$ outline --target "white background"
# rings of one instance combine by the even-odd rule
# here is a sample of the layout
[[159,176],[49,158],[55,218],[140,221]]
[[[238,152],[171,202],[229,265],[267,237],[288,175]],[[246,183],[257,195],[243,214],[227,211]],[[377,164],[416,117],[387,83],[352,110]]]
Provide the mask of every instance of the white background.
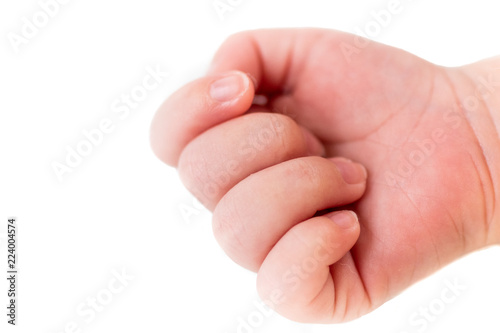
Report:
[[[337,1],[243,0],[221,19],[213,7],[213,0],[182,1],[178,0],[73,0],[61,6],[57,14],[16,52],[8,38],[8,33],[21,34],[24,16],[30,20],[42,7],[34,0],[3,1],[0,5],[0,220],[0,277],[0,332],[64,333],[67,323],[75,322],[81,332],[236,332],[239,318],[246,319],[256,312],[255,275],[237,266],[220,250],[211,233],[210,214],[193,203],[192,197],[182,186],[175,171],[155,158],[149,146],[148,129],[155,110],[168,95],[183,84],[203,74],[214,52],[227,36],[241,30],[269,27],[324,27],[352,32],[373,20],[369,12],[387,8],[389,1]],[[498,332],[500,325],[500,251],[498,247],[480,251],[458,261],[412,287],[374,312],[354,322],[333,326],[296,324],[273,314],[251,330],[255,332],[419,332],[409,320],[413,313],[439,299],[447,281],[457,281],[467,289],[425,328],[424,332]],[[493,0],[458,1],[401,0],[403,10],[372,39],[401,48],[441,65],[456,66],[500,54],[500,26],[498,2]],[[12,215],[18,217],[19,269],[18,326],[13,328],[6,324],[6,218]],[[54,161],[65,162],[66,146],[75,147],[84,137],[81,131],[95,129],[103,118],[110,118],[116,127],[81,163],[59,181],[51,166]],[[142,82],[148,66],[170,72],[170,76],[123,120],[110,110],[113,102]],[[124,289],[113,297],[92,320],[76,312],[90,297],[105,296],[109,283],[113,281],[113,270],[134,276]],[[195,215],[182,217],[181,210]]]

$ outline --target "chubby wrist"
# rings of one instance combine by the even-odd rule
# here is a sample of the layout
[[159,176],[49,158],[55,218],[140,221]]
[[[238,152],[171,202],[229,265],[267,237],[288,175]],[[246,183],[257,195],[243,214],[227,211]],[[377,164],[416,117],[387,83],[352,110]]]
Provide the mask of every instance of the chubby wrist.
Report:
[[462,103],[469,119],[470,123],[476,134],[489,170],[489,179],[484,182],[490,181],[494,194],[486,205],[491,207],[491,213],[486,222],[487,226],[486,242],[485,246],[494,245],[500,245],[500,210],[496,209],[500,206],[500,56],[496,56],[460,68],[465,80],[470,80],[469,90],[460,92]]

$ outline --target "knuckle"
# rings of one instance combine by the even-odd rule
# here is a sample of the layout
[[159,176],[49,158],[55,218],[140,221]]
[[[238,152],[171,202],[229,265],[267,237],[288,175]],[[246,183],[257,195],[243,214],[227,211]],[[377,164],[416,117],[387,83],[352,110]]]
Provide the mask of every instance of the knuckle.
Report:
[[286,117],[279,115],[272,115],[270,123],[270,127],[273,132],[276,139],[276,145],[278,149],[284,152],[288,151],[294,145],[290,145],[290,138],[293,138],[293,129],[290,123]]
[[213,232],[215,237],[221,246],[227,253],[228,249],[232,252],[236,251],[240,251],[243,246],[242,239],[245,233],[245,226],[239,214],[239,210],[230,196],[225,196],[219,203],[213,212],[212,223]]
[[179,157],[178,169],[179,175],[184,184],[188,189],[195,184],[205,181],[205,175],[206,162],[202,156],[191,153],[189,147],[186,147]]
[[314,188],[320,185],[321,171],[316,162],[317,157],[312,157],[308,158],[299,158],[292,161],[292,163],[289,163],[288,167],[285,172],[287,177],[291,177],[288,179],[294,179],[298,182],[309,184]]
[[269,124],[268,128],[272,131],[272,136],[274,139],[274,149],[279,157],[283,160],[298,156],[304,153],[306,148],[304,140],[302,140],[303,136],[302,132],[298,125],[292,119],[287,116],[279,114],[272,114],[269,120]]
[[232,34],[228,36],[224,42],[224,44],[229,45],[238,44],[242,42],[248,42],[250,39],[251,38],[248,31],[241,31]]
[[210,177],[211,164],[207,159],[205,154],[195,153],[188,146],[182,153],[180,157],[178,167],[179,177],[188,190],[194,194],[203,204],[210,204],[220,196],[221,190],[220,184],[216,182],[214,177]]

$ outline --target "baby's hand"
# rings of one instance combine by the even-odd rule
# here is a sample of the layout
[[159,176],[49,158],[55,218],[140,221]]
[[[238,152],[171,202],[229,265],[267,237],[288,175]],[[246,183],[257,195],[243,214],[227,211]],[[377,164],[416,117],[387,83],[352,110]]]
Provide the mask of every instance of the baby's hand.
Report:
[[[178,166],[181,178],[188,189],[207,207],[214,210],[213,225],[215,236],[228,255],[239,264],[253,271],[259,271],[260,288],[277,287],[279,300],[266,300],[273,303],[286,303],[301,308],[315,299],[310,310],[316,311],[334,297],[329,266],[339,260],[354,245],[359,233],[359,225],[353,212],[335,212],[322,216],[313,217],[317,211],[351,203],[362,195],[365,188],[366,172],[363,167],[342,158],[327,159],[319,156],[323,151],[322,144],[307,130],[285,115],[266,112],[265,108],[250,105],[254,92],[253,84],[247,75],[235,71],[227,75],[206,77],[189,84],[172,96],[164,107],[167,112],[157,115],[169,119],[155,119],[161,133],[153,130],[153,136],[159,135],[160,155],[167,163]],[[213,88],[222,83],[230,85],[225,90],[235,89],[236,95],[221,104],[222,92]],[[278,287],[272,280],[278,279],[283,280]],[[250,113],[242,115],[250,108]]]
[[[213,213],[213,227],[215,236],[228,255],[239,264],[258,273],[257,288],[264,301],[288,318],[306,322],[337,322],[353,319],[377,307],[411,284],[460,256],[478,248],[500,241],[497,212],[492,209],[497,188],[489,175],[498,174],[498,166],[487,163],[489,153],[500,157],[498,138],[484,134],[478,135],[471,128],[495,129],[488,117],[489,111],[483,104],[471,114],[456,104],[474,88],[474,84],[463,74],[476,68],[443,69],[399,50],[373,43],[354,53],[346,62],[345,45],[353,43],[353,36],[333,31],[307,29],[303,30],[265,30],[242,33],[231,37],[217,53],[209,75],[190,83],[173,94],[160,109],[152,124],[151,139],[154,152],[167,164],[178,167],[183,184]],[[266,105],[252,105],[256,92],[268,98]],[[339,156],[362,162],[369,170],[368,186],[365,167]]]

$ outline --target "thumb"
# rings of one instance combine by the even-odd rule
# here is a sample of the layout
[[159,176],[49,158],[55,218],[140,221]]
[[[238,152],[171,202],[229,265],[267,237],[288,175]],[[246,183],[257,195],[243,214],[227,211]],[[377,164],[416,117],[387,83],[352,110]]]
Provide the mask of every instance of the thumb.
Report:
[[180,154],[186,145],[197,136],[208,129],[230,119],[234,118],[247,112],[251,106],[254,95],[254,87],[250,77],[246,74],[239,71],[229,71],[224,73],[216,74],[201,78],[187,84],[175,92],[164,102],[155,115],[151,125],[150,134],[151,145],[154,152],[163,162],[173,166],[177,166]]

